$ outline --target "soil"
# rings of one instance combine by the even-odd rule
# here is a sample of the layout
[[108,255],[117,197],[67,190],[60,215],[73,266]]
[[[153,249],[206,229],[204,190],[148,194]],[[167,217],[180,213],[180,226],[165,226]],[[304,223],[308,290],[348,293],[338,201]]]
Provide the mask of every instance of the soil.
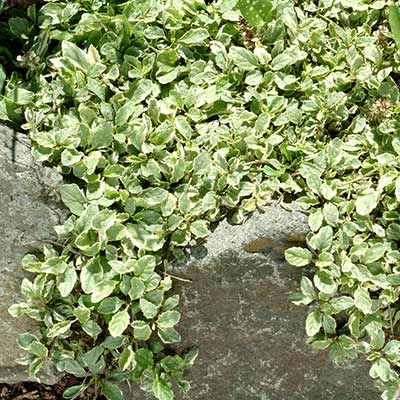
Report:
[[[0,383],[0,400],[62,400],[64,390],[69,387],[80,384],[78,380],[72,376],[66,376],[60,380],[56,385],[46,385],[35,382],[22,382],[15,384],[8,384]],[[107,400],[102,396],[96,396],[94,389],[89,388],[86,392],[80,395],[76,400]]]

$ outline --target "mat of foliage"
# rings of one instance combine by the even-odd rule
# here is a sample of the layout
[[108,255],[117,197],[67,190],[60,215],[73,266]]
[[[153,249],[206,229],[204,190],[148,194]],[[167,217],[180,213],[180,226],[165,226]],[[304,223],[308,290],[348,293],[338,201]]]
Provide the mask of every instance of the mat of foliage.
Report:
[[152,391],[157,399],[173,399],[172,380],[186,392],[190,384],[180,377],[196,358],[196,350],[180,355],[167,355],[167,346],[181,340],[176,327],[179,321],[178,296],[168,294],[173,283],[169,271],[170,263],[184,260],[186,248],[209,235],[210,226],[228,215],[237,224],[262,204],[293,199],[309,214],[310,231],[306,247],[286,250],[287,262],[313,272],[313,279],[303,277],[299,292],[291,297],[296,304],[313,305],[305,323],[309,341],[317,349],[327,349],[338,364],[361,355],[371,362],[370,375],[383,390],[382,399],[397,399],[400,392],[400,314],[399,310],[400,280],[400,186],[399,73],[400,11],[384,1],[356,0],[282,1],[220,0],[208,5],[202,0],[131,0],[125,1],[86,0],[82,1],[45,1],[41,7],[29,6],[27,16],[9,19],[11,33],[34,43],[17,58],[18,67],[26,69],[25,80],[16,73],[7,79],[0,105],[0,119],[25,119],[22,127],[30,133],[36,158],[57,168],[69,181],[59,189],[62,199],[72,214],[63,226],[56,227],[60,246],[45,245],[41,256],[27,255],[22,268],[37,275],[33,281],[24,280],[21,290],[27,301],[10,307],[13,316],[25,314],[42,323],[41,337],[26,333],[18,342],[29,353],[23,361],[35,375],[49,356],[59,370],[85,379],[85,383],[67,390],[65,398],[73,398],[95,384],[109,400],[123,398],[117,384],[124,379],[138,380],[144,390]]

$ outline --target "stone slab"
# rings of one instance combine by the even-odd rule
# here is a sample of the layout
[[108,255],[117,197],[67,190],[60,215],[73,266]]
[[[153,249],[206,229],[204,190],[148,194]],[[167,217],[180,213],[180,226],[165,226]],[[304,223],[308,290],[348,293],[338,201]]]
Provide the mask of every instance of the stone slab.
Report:
[[[56,189],[62,178],[49,168],[42,167],[33,161],[30,151],[30,144],[26,135],[18,133],[0,125],[0,271],[1,275],[0,290],[0,382],[13,383],[29,379],[26,370],[14,361],[24,353],[17,348],[16,339],[19,333],[36,330],[35,325],[28,319],[23,318],[15,319],[10,316],[7,310],[10,305],[20,300],[19,293],[19,287],[24,275],[20,267],[20,262],[23,255],[30,250],[41,247],[36,241],[51,239],[55,234],[53,227],[62,222],[66,215],[56,196]],[[55,383],[55,378],[46,370],[41,379],[47,383]]]
[[[360,361],[341,368],[334,366],[326,353],[315,351],[305,343],[306,338],[304,326],[308,309],[290,304],[288,294],[297,289],[303,270],[287,265],[283,256],[285,248],[303,243],[307,232],[306,217],[299,212],[293,212],[274,206],[252,216],[243,226],[233,226],[223,221],[203,245],[193,249],[189,263],[174,270],[174,274],[184,278],[191,279],[193,283],[175,282],[175,291],[181,295],[182,320],[177,327],[184,340],[177,350],[196,345],[200,348],[199,356],[193,368],[186,374],[192,385],[192,389],[184,399],[199,400],[377,400],[381,397],[368,376],[368,365]],[[150,400],[135,387],[126,398],[132,400]],[[183,399],[179,394],[178,400]]]

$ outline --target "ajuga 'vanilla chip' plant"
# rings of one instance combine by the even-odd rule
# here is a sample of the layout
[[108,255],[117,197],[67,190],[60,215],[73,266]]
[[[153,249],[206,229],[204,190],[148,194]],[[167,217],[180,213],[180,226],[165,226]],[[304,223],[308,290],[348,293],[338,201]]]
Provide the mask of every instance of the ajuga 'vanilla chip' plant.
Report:
[[41,323],[40,337],[25,333],[18,342],[28,352],[23,361],[35,377],[48,357],[60,372],[82,377],[82,384],[68,389],[64,397],[73,400],[93,384],[110,400],[123,399],[118,383],[133,379],[160,400],[173,399],[172,380],[186,392],[190,386],[181,376],[193,364],[198,351],[172,355],[169,345],[179,341],[179,296],[169,294],[173,283],[168,266],[185,259],[185,248],[208,236],[211,225],[228,216],[238,224],[259,207],[273,201],[295,201],[309,216],[307,247],[287,249],[286,261],[313,273],[301,280],[299,292],[291,296],[296,304],[313,305],[305,323],[309,341],[317,349],[327,349],[337,364],[361,355],[371,362],[370,375],[382,389],[382,399],[396,400],[400,392],[400,251],[400,149],[399,98],[400,57],[396,11],[386,1],[355,0],[283,1],[219,0],[207,5],[203,0],[47,1],[29,7],[25,16],[9,22],[15,33],[35,32],[32,46],[17,58],[26,73],[7,77],[0,103],[0,117],[10,121],[23,114],[23,127],[31,136],[36,159],[53,166],[66,177],[59,195],[72,214],[57,230],[59,246],[45,245],[41,255],[26,255],[22,268],[36,275],[33,280],[24,279],[21,290],[27,301],[10,307],[13,316],[27,315]]

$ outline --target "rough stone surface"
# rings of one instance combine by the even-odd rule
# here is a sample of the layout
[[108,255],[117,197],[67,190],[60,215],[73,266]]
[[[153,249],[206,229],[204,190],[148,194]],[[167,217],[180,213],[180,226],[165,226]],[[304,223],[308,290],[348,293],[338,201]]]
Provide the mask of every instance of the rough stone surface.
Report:
[[[60,181],[60,177],[50,169],[39,166],[33,160],[30,154],[29,142],[25,135],[18,134],[0,125],[0,271],[1,275],[0,292],[0,382],[12,383],[28,379],[26,369],[15,363],[15,359],[23,354],[17,347],[16,339],[19,334],[36,328],[29,319],[14,319],[8,314],[7,310],[10,305],[19,300],[19,288],[23,275],[19,264],[23,254],[35,247],[41,247],[35,241],[51,238],[55,234],[53,227],[61,222],[65,213],[54,197],[55,189]],[[43,374],[42,379],[48,383],[54,382],[54,378],[49,371]]]
[[[192,284],[176,282],[176,291],[181,294],[182,319],[178,327],[184,341],[179,347],[183,349],[196,344],[200,349],[199,359],[186,376],[192,383],[192,389],[185,399],[198,400],[376,400],[380,398],[368,375],[368,365],[360,361],[343,368],[334,367],[326,353],[314,351],[305,343],[306,337],[304,329],[307,308],[295,306],[288,301],[288,294],[296,289],[303,270],[288,266],[283,257],[284,248],[303,242],[307,229],[305,216],[298,212],[292,212],[273,206],[261,213],[253,215],[243,226],[233,226],[225,222],[219,225],[203,246],[193,249],[191,259],[187,265],[175,269],[173,274],[193,280]],[[126,398],[134,400],[152,399],[145,396],[135,387]]]

